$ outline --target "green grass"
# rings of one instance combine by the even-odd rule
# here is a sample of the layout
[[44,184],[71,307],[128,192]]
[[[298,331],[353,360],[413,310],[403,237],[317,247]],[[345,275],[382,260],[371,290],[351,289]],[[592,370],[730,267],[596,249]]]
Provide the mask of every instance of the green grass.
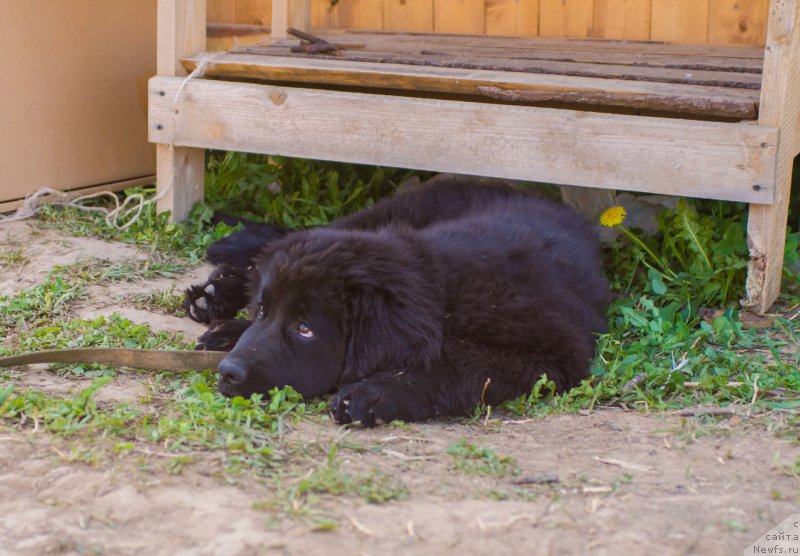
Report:
[[450,456],[454,468],[468,475],[486,475],[500,478],[518,474],[519,470],[514,459],[508,456],[498,455],[493,448],[480,446],[470,443],[462,439],[448,446],[447,452]]
[[24,247],[20,245],[16,247],[8,247],[0,249],[0,267],[21,267],[27,264],[28,260],[24,255]]
[[173,315],[179,317],[185,317],[186,315],[182,307],[183,298],[182,294],[176,294],[174,285],[167,290],[159,291],[143,294],[132,294],[126,297],[126,302],[130,304],[137,309],[151,311],[159,311],[165,314]]

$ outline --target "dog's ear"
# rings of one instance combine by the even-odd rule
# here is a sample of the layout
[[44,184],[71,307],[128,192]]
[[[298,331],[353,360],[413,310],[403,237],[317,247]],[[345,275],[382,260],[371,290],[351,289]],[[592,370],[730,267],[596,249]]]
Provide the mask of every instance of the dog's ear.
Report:
[[441,355],[443,338],[443,296],[425,276],[407,268],[395,270],[390,276],[379,272],[371,273],[373,279],[383,274],[385,280],[378,279],[369,284],[362,283],[353,289],[348,297],[348,319],[349,330],[342,382],[350,382],[360,380],[377,372],[388,372],[414,368],[424,368],[429,366]]

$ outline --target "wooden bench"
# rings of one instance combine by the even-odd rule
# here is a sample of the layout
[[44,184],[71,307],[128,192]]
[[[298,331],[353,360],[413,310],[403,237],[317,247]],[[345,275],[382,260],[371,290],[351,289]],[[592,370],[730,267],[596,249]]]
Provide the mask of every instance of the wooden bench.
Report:
[[[745,306],[765,312],[779,294],[793,158],[800,150],[800,0],[771,0],[766,48],[702,46],[590,39],[565,40],[374,32],[315,31],[316,35],[346,47],[333,55],[290,52],[300,42],[276,31],[271,45],[246,47],[215,55],[200,79],[184,80],[202,57],[206,36],[205,0],[159,0],[158,76],[151,79],[149,89],[150,140],[158,144],[159,207],[180,220],[203,194],[204,149],[211,148],[442,171],[616,190],[624,190],[750,202],[748,237],[751,252]],[[287,29],[289,14],[286,2],[274,1],[272,29]],[[307,28],[308,4],[300,2],[292,22]]]

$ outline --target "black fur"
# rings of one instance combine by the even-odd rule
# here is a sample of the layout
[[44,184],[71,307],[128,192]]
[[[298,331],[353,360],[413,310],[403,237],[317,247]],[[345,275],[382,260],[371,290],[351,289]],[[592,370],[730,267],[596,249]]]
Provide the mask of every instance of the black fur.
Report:
[[[246,395],[289,384],[307,397],[333,392],[331,410],[339,423],[360,422],[368,426],[394,419],[419,420],[468,412],[482,400],[492,405],[527,392],[544,372],[560,390],[568,389],[587,376],[597,333],[604,332],[608,287],[601,271],[594,229],[570,208],[508,189],[442,184],[394,197],[325,228],[275,235],[271,230],[258,237],[261,250],[248,281],[251,322],[218,323],[202,337],[204,346],[229,345],[239,332],[242,336],[220,365],[220,391],[228,395]],[[232,235],[225,244],[241,256]],[[230,306],[242,303],[224,298],[217,300]],[[229,264],[224,256],[215,262]]]

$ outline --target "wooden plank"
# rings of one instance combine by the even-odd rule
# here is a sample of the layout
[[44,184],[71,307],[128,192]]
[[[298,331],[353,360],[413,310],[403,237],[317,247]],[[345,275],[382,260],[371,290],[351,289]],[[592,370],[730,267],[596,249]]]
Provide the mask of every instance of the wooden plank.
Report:
[[773,179],[775,184],[774,205],[751,205],[748,222],[748,242],[750,246],[750,259],[744,304],[758,312],[765,312],[779,295],[783,261],[784,245],[794,157],[800,152],[800,45],[800,0],[773,0],[770,13],[761,101],[763,107],[759,117],[759,126],[780,127],[780,139]]
[[358,37],[361,42],[384,40],[391,43],[424,45],[426,47],[465,46],[502,49],[513,48],[585,51],[622,52],[648,54],[662,54],[676,56],[718,56],[722,57],[763,59],[763,48],[744,45],[693,45],[671,44],[656,42],[599,39],[571,38],[559,39],[544,37],[523,38],[519,37],[500,37],[481,35],[457,35],[405,32],[361,32],[353,30],[343,35],[354,40]]
[[482,34],[485,32],[485,7],[486,0],[434,0],[434,32],[459,33]]
[[207,21],[213,23],[237,23],[236,14],[236,8],[237,0],[208,0],[207,5]]
[[719,44],[763,44],[765,40],[766,24],[769,0],[710,0],[709,42]]
[[595,0],[594,9],[594,19],[593,36],[604,38],[642,40],[650,39],[651,0]]
[[[572,40],[560,41],[561,49],[541,48],[537,44],[541,39],[530,42],[520,38],[507,38],[501,43],[502,47],[494,46],[488,47],[472,44],[469,37],[458,37],[458,41],[450,41],[444,44],[427,40],[431,35],[375,34],[318,32],[317,34],[336,42],[354,42],[363,43],[367,46],[358,53],[382,52],[409,53],[413,54],[432,53],[443,55],[466,56],[528,60],[544,60],[609,64],[624,64],[647,67],[661,67],[700,70],[724,70],[740,73],[761,73],[763,49],[748,49],[758,56],[748,58],[713,56],[701,56],[615,51],[610,53],[604,49],[606,41],[594,40],[594,49],[568,50]],[[286,50],[290,46],[296,44],[296,40],[279,42],[266,49],[248,49],[247,52],[279,55],[296,56]],[[344,51],[344,57],[349,58],[355,51]]]
[[706,43],[708,38],[709,0],[652,0],[651,39],[655,40],[695,44]]
[[273,39],[284,39],[288,37],[289,17],[289,0],[273,0],[272,6],[271,23],[271,35]]
[[348,0],[337,2],[333,9],[335,26],[344,28],[365,29],[379,30],[383,28],[383,0]]
[[383,28],[387,30],[405,31],[428,32],[433,31],[434,17],[434,5],[433,0],[383,0],[383,11],[384,15]]
[[485,19],[486,33],[492,35],[525,36],[537,36],[539,32],[539,0],[486,0],[486,10]]
[[[317,58],[290,58],[279,56],[255,56],[246,54],[230,53],[217,58],[207,71],[206,76],[243,78],[278,81],[345,86],[382,88],[401,90],[499,97],[494,89],[508,89],[516,93],[527,91],[540,94],[535,101],[562,100],[572,95],[586,104],[593,96],[601,106],[631,107],[640,108],[645,99],[654,106],[653,110],[664,110],[670,105],[673,111],[704,116],[714,115],[722,117],[755,118],[757,91],[650,82],[540,74],[418,66],[384,63],[355,62]],[[186,59],[187,68],[196,66],[196,60]]]
[[[158,0],[157,51],[157,73],[161,76],[176,76],[182,82],[186,72],[180,62],[181,58],[204,50],[206,38],[206,0]],[[157,192],[160,197],[156,204],[159,212],[170,211],[172,220],[185,220],[194,202],[202,201],[204,194],[204,149],[175,148],[170,144],[159,144],[156,149],[157,175]],[[167,100],[172,103],[177,100],[174,95]]]
[[334,26],[334,12],[335,6],[332,6],[330,0],[312,0],[311,11],[311,26],[316,29],[325,28],[329,28]]
[[[494,58],[483,56],[474,56],[450,55],[446,53],[415,53],[376,52],[359,50],[345,51],[335,58],[323,58],[327,63],[336,64],[343,61],[358,62],[389,63],[446,68],[475,69],[604,78],[698,85],[716,87],[727,87],[753,89],[759,89],[762,77],[757,73],[725,71],[692,70],[607,63],[598,64],[544,60],[534,60],[519,58]],[[248,54],[263,52],[294,59],[302,58],[321,59],[315,55],[305,55],[283,52],[278,47],[255,47],[244,51]]]
[[552,109],[284,87],[211,80],[189,81],[175,111],[170,101],[182,79],[155,77],[149,82],[150,140],[185,146],[275,154],[556,183],[764,203],[772,202],[773,186],[772,164],[778,139],[774,127],[592,113]]
[[304,31],[308,31],[310,28],[311,10],[311,0],[292,0],[289,4],[289,21],[292,27]]
[[539,35],[543,37],[590,37],[593,33],[593,20],[594,14],[593,7],[593,0],[540,0],[540,18]]
[[271,21],[272,0],[235,0],[236,8],[236,23],[259,25],[270,25]]

